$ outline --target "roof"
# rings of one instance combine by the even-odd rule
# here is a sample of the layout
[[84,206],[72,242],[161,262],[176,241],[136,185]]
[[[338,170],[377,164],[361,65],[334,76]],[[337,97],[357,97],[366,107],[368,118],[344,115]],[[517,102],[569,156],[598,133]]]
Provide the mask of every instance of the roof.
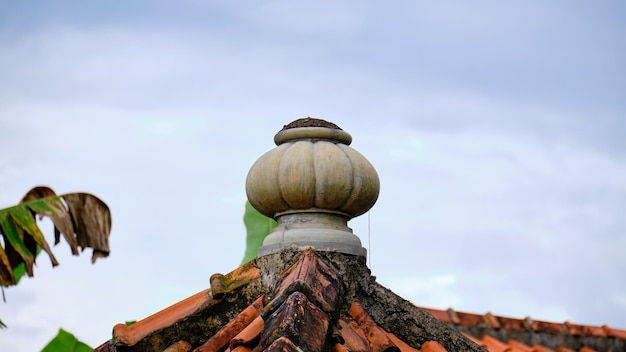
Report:
[[394,294],[376,282],[363,262],[362,257],[308,250],[303,251],[289,250],[256,259],[225,275],[215,274],[211,277],[211,287],[130,326],[119,324],[113,328],[113,337],[94,351],[165,351],[169,352],[206,351],[402,351],[438,352],[443,351],[481,351],[480,346],[489,351],[626,351],[626,330],[565,323],[553,323],[529,319],[516,319],[488,314],[483,315],[418,307]]
[[536,320],[529,317],[520,319],[494,315],[490,312],[483,315],[456,311],[452,309],[443,310],[430,308],[422,308],[439,320],[462,333],[490,351],[573,351],[626,351],[626,331],[606,326],[595,326],[574,324],[567,321],[559,323]]
[[471,340],[377,283],[365,265],[363,257],[329,252],[317,252],[312,249],[301,251],[288,249],[278,253],[258,258],[225,275],[215,274],[210,279],[211,287],[130,326],[119,324],[113,328],[113,337],[94,351],[166,351],[170,352],[205,351],[417,351],[429,352],[450,351],[482,351]]

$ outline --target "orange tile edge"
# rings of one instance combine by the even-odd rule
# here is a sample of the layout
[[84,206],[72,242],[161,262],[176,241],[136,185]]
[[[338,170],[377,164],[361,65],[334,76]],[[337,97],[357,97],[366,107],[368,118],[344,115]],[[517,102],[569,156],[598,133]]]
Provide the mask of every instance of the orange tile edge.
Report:
[[155,331],[166,327],[202,308],[211,305],[213,301],[210,295],[210,290],[207,289],[199,292],[171,306],[141,320],[129,326],[122,324],[115,325],[113,329],[113,346],[132,346],[151,333]]

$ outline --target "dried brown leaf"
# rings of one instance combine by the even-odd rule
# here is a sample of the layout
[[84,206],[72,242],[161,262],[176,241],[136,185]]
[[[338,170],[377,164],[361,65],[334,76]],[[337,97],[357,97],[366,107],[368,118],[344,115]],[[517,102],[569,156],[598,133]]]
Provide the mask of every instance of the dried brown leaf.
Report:
[[109,208],[105,203],[95,196],[85,193],[72,193],[60,196],[65,200],[72,217],[78,245],[82,250],[87,247],[93,249],[92,258],[92,264],[100,257],[107,257],[110,251],[108,242],[111,226],[111,218]]
[[[43,211],[39,210],[37,213],[41,216],[46,216],[50,218],[54,225],[55,240],[54,245],[58,244],[60,241],[59,234],[62,234],[69,246],[73,255],[79,255],[78,244],[74,235],[74,229],[71,216],[63,203],[59,201],[60,202],[51,202],[47,205],[51,207],[51,211]],[[30,190],[22,199],[21,203],[33,200],[57,195],[51,188],[43,186],[38,186]]]

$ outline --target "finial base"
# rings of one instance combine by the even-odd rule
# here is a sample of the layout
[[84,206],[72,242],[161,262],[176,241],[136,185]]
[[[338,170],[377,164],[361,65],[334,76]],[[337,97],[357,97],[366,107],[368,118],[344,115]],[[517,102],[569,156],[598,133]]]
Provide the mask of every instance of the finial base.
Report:
[[265,239],[262,246],[258,249],[258,256],[262,256],[279,252],[285,248],[294,246],[300,248],[313,248],[317,251],[329,251],[361,256],[366,256],[367,251],[362,246],[360,240],[347,225],[347,221],[343,216],[335,214],[319,213],[296,213],[283,215],[278,218],[278,225]]

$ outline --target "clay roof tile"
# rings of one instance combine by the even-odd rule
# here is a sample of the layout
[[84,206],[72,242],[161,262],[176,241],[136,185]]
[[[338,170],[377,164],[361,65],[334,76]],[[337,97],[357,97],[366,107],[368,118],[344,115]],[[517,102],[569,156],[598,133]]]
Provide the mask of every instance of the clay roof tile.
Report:
[[113,329],[113,345],[132,346],[149,334],[162,328],[169,326],[204,307],[214,304],[215,302],[211,297],[208,290],[204,290],[186,299],[129,326],[122,324],[115,325]]
[[511,347],[499,340],[489,335],[484,335],[486,336],[483,336],[482,340],[486,348],[491,352],[508,352],[512,350]]
[[535,345],[532,346],[534,352],[554,352],[554,350],[547,348],[547,347],[535,344]]
[[509,347],[510,347],[512,352],[533,352],[533,348],[521,342],[514,339],[510,339],[508,342]]
[[452,321],[449,311],[445,310],[436,309],[430,308],[422,308],[427,312],[432,315],[438,320],[444,323],[451,323]]
[[192,347],[187,341],[181,340],[180,340],[170,346],[163,351],[164,352],[186,352],[190,351]]
[[556,352],[577,352],[573,350],[562,346],[560,346],[556,348]]
[[422,345],[421,352],[447,352],[447,350],[440,344],[436,341],[427,341]]
[[399,351],[399,348],[395,345],[386,332],[382,328],[378,326],[357,301],[353,301],[351,307],[350,312],[353,318],[362,334],[367,340],[369,345],[375,351]]
[[229,349],[234,351],[239,347],[243,346],[254,347],[254,342],[259,339],[260,335],[264,328],[264,323],[263,319],[258,315],[252,322],[239,333],[231,339],[229,345]]
[[603,326],[603,330],[604,330],[607,336],[616,338],[624,340],[626,340],[626,330],[624,330],[616,329],[605,326]]
[[585,346],[581,348],[580,351],[581,352],[597,352],[596,350],[589,348]]
[[469,339],[476,344],[482,347],[486,347],[486,344],[481,340],[463,331],[461,331],[461,334]]
[[[389,337],[395,345],[399,348],[401,352],[420,352],[420,351],[412,347],[397,337],[395,334],[391,333],[387,333]],[[422,345],[422,352],[424,352],[424,345]],[[437,352],[437,350],[430,350],[433,352]],[[440,351],[445,351],[445,349],[444,349]]]
[[263,307],[264,296],[261,296],[243,311],[238,316],[223,327],[201,346],[196,349],[195,352],[205,352],[218,351],[223,349],[229,345],[230,341],[260,315],[261,310]]

